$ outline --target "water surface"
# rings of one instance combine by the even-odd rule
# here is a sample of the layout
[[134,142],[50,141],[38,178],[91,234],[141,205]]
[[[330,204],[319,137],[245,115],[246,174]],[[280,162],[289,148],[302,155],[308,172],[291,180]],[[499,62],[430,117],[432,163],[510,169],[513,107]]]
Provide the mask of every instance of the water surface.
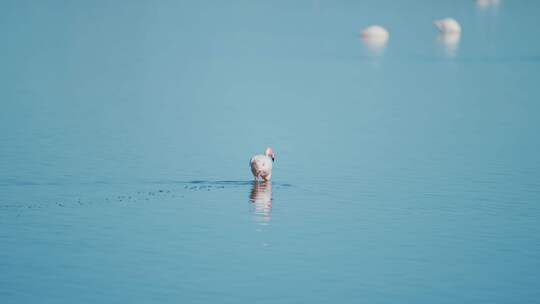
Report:
[[[540,140],[540,87],[539,4],[533,1],[502,1],[498,7],[480,8],[472,1],[293,1],[182,2],[120,1],[113,2],[7,1],[0,3],[0,224],[0,303],[353,303],[535,303],[539,299],[540,239]],[[247,160],[268,146],[273,146],[277,156],[272,183],[252,183]],[[373,48],[360,41],[359,30],[377,22],[390,30],[389,44]],[[438,36],[431,20],[450,16],[461,22],[464,31],[458,39]]]

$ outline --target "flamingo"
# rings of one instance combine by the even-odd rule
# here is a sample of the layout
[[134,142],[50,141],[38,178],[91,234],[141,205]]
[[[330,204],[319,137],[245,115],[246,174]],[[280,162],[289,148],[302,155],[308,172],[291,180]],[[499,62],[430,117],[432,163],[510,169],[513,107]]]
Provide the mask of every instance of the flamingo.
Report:
[[443,19],[434,21],[434,25],[438,28],[441,33],[446,34],[453,33],[457,34],[461,32],[461,27],[460,25],[455,19],[451,18],[447,18]]
[[269,146],[266,150],[264,155],[257,155],[253,156],[250,160],[250,165],[251,171],[256,181],[259,177],[266,181],[268,181],[271,179],[273,163],[275,159],[274,151]]
[[361,31],[361,35],[364,40],[375,41],[379,42],[384,43],[388,40],[389,36],[389,32],[383,27],[378,25],[373,25],[366,28]]

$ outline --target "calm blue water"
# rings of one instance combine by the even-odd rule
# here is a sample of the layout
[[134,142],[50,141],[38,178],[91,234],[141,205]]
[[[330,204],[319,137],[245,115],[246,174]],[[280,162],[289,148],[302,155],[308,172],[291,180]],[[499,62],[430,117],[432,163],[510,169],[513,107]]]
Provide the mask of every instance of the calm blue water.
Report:
[[[474,1],[191,1],[4,1],[0,2],[0,303],[520,303],[537,303],[540,298],[540,104],[540,3],[535,1],[502,1],[497,8],[478,8]],[[252,184],[247,160],[268,146],[275,148],[277,158],[272,184]],[[359,30],[376,22],[390,29],[390,41],[377,51],[361,42]],[[445,44],[432,25],[434,18],[455,17],[464,27],[459,41]]]

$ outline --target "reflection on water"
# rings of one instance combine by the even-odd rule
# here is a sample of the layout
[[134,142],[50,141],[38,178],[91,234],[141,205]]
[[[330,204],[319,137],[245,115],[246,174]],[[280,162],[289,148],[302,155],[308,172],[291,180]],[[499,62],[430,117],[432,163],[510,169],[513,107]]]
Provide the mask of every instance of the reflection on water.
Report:
[[449,58],[452,58],[456,56],[460,40],[460,35],[462,35],[458,32],[454,32],[450,33],[440,33],[437,39],[438,42],[443,48],[445,56]]
[[271,218],[272,198],[272,185],[271,181],[254,181],[250,194],[250,202],[251,202],[256,221],[264,225],[268,224]]
[[477,7],[481,9],[486,9],[492,7],[496,7],[500,4],[500,0],[477,0],[476,3]]
[[383,54],[386,47],[388,41],[388,37],[377,37],[365,36],[367,37],[362,37],[362,41],[364,46],[369,53],[374,56],[380,56]]

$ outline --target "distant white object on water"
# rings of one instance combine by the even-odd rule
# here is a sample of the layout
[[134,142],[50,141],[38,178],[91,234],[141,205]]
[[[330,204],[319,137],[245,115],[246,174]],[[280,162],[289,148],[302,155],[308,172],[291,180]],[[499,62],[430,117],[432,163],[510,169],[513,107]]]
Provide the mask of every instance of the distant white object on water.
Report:
[[438,28],[441,33],[460,33],[461,31],[461,27],[460,25],[455,19],[451,18],[447,18],[443,19],[434,21],[435,26]]
[[434,21],[435,26],[441,31],[438,37],[438,42],[444,47],[445,53],[447,57],[452,58],[456,56],[461,34],[461,27],[455,19],[451,18],[444,18],[446,19],[438,20]]
[[362,40],[364,44],[371,53],[375,55],[381,55],[385,48],[389,38],[389,34],[387,30],[380,26],[376,25],[372,25],[362,30],[361,34]]
[[257,155],[253,156],[250,160],[250,165],[251,171],[256,180],[261,178],[266,181],[268,181],[271,179],[273,163],[275,159],[274,151],[270,148],[267,148],[264,155]]
[[477,7],[481,8],[485,8],[494,7],[500,4],[500,0],[478,0],[476,1]]
[[458,33],[447,33],[445,34],[439,34],[439,35],[438,39],[440,43],[446,46],[453,47],[459,44],[460,38],[460,34]]
[[366,28],[361,31],[361,35],[364,40],[375,40],[383,42],[387,41],[389,37],[389,33],[386,29],[381,26],[377,25],[373,25]]
[[458,32],[452,32],[450,33],[440,33],[438,37],[438,41],[440,45],[441,44],[445,51],[446,56],[450,58],[452,58],[456,56],[460,40],[460,35],[462,35]]

